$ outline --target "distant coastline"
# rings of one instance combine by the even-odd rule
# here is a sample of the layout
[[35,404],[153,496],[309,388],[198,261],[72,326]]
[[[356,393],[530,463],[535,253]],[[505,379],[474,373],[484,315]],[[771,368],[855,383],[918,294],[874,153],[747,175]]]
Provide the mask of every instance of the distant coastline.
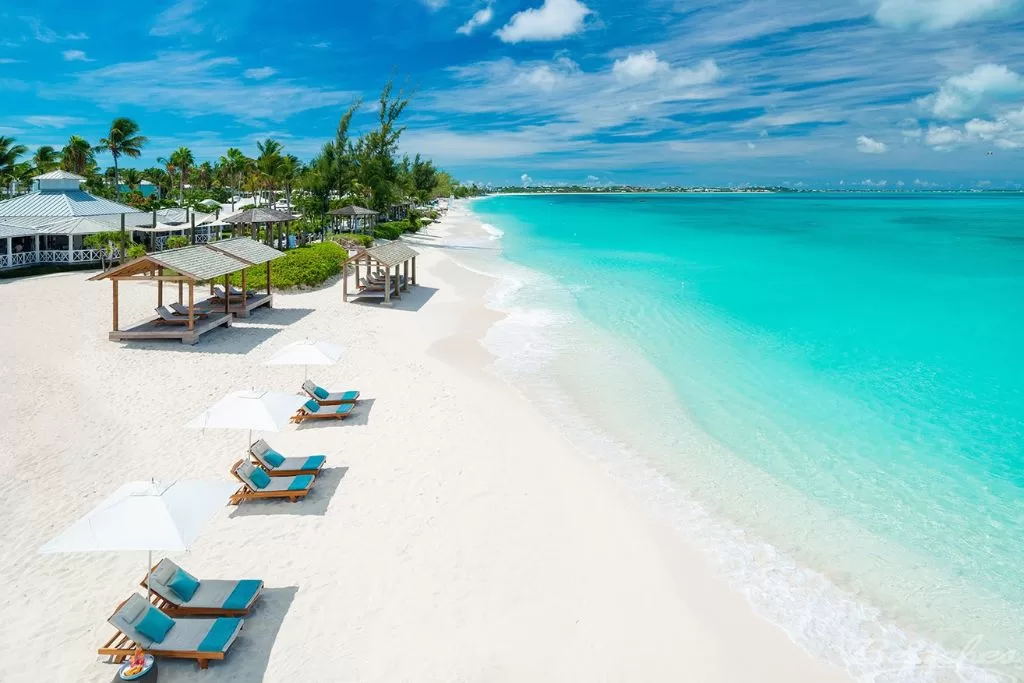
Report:
[[532,186],[530,187],[502,187],[489,189],[485,194],[509,196],[519,195],[574,194],[975,194],[1024,195],[1024,190],[1020,189],[906,188],[797,188],[780,186],[724,187],[694,187],[672,186],[665,187],[621,186],[590,187],[582,186]]

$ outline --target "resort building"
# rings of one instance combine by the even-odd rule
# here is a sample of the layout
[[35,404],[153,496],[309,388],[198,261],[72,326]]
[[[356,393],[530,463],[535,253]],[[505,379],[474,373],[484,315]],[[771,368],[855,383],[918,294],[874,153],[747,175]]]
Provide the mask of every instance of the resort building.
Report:
[[[84,239],[87,235],[121,229],[127,218],[145,214],[131,207],[89,194],[80,188],[85,178],[69,172],[58,170],[35,177],[35,191],[0,202],[0,269],[10,269],[42,263],[98,263],[102,260],[100,250],[85,248]],[[136,221],[132,220],[127,223],[132,226]]]
[[378,212],[371,209],[353,205],[344,207],[330,211],[329,214],[335,217],[334,223],[334,227],[349,232],[361,232],[365,231],[372,232],[377,223],[378,216]]

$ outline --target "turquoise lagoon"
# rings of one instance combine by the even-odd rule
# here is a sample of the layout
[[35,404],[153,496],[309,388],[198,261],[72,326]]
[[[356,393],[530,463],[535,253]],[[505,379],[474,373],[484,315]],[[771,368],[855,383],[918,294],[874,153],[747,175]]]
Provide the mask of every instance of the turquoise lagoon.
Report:
[[503,375],[539,397],[579,444],[637,486],[688,535],[710,552],[733,585],[747,593],[756,610],[785,628],[797,643],[866,681],[1006,681],[1024,669],[1024,197],[989,195],[504,195],[475,201],[471,209],[491,230],[490,248],[453,252],[468,263],[503,276],[494,290],[494,305],[510,313],[487,337]]

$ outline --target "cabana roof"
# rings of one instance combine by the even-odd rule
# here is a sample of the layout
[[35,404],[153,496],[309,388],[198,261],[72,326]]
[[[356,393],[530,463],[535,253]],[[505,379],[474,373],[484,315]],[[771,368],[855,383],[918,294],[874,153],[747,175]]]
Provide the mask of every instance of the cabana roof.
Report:
[[118,230],[120,225],[120,215],[103,215],[90,217],[6,217],[0,218],[0,225],[9,230],[20,230],[27,234],[85,235]]
[[85,182],[86,178],[77,174],[62,170],[55,170],[50,172],[42,174],[32,177],[32,180],[76,180]]
[[227,254],[237,259],[253,265],[262,264],[278,258],[284,255],[281,251],[259,242],[246,237],[240,237],[215,242],[205,245],[210,248]]
[[333,210],[329,212],[330,215],[341,216],[354,216],[377,215],[378,212],[371,209],[352,205]]
[[[193,245],[146,255],[90,278],[90,280],[121,279],[163,268],[173,270],[189,281],[211,280],[217,277],[243,270],[254,264],[208,245]],[[258,247],[276,254],[273,258],[282,257],[283,253],[247,238],[237,238],[228,242],[249,242],[253,246]],[[249,245],[236,245],[232,248],[241,251],[252,247]],[[273,259],[266,258],[259,263],[263,263]]]
[[143,213],[135,208],[92,195],[82,190],[39,190],[0,202],[0,217],[44,217],[48,218],[79,217]]
[[251,209],[223,218],[225,222],[233,224],[256,224],[277,223],[293,221],[297,219],[297,217],[289,213],[261,207]]
[[382,265],[389,267],[393,267],[401,264],[417,256],[417,252],[402,242],[397,240],[385,244],[360,251],[346,261],[346,263],[360,259],[370,258]]

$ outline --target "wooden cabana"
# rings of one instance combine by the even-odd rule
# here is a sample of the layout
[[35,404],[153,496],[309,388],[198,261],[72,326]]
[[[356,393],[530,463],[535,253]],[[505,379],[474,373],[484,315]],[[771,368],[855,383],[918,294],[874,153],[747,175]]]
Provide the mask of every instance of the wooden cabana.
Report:
[[367,228],[372,232],[377,223],[378,213],[377,211],[358,206],[352,205],[330,211],[329,214],[338,218],[345,218],[350,232],[360,232]]
[[[94,281],[108,280],[112,282],[113,293],[111,341],[177,339],[187,344],[195,344],[201,335],[220,326],[230,326],[233,314],[243,318],[255,307],[272,305],[270,286],[270,261],[284,254],[248,238],[236,238],[209,245],[194,245],[146,255],[90,278]],[[119,323],[119,284],[124,281],[156,282],[158,316],[121,330]],[[245,287],[245,268],[267,263],[268,288],[266,294],[250,296]],[[209,281],[212,285],[223,277],[224,298],[216,295],[197,303],[195,289],[198,284]],[[178,283],[178,310],[166,308],[164,302],[164,282]],[[230,275],[242,271],[242,294],[232,296]],[[186,285],[188,291],[186,300],[183,293]]]
[[[343,299],[349,301],[347,268],[350,264],[354,266],[355,284],[356,289],[352,296],[352,300],[365,299],[376,299],[390,305],[392,296],[400,299],[402,290],[407,290],[410,284],[416,285],[416,258],[419,254],[403,242],[395,241],[360,251],[345,261],[343,280]],[[366,269],[366,276],[361,278],[361,269],[364,265]]]
[[[268,245],[279,244],[278,233],[278,225],[289,223],[299,218],[292,214],[264,207],[260,207],[247,210],[224,218],[223,221],[232,225],[232,229],[237,225],[251,225],[251,236],[254,241],[257,237],[257,226],[261,225],[265,226]],[[284,243],[288,243],[287,238]]]

